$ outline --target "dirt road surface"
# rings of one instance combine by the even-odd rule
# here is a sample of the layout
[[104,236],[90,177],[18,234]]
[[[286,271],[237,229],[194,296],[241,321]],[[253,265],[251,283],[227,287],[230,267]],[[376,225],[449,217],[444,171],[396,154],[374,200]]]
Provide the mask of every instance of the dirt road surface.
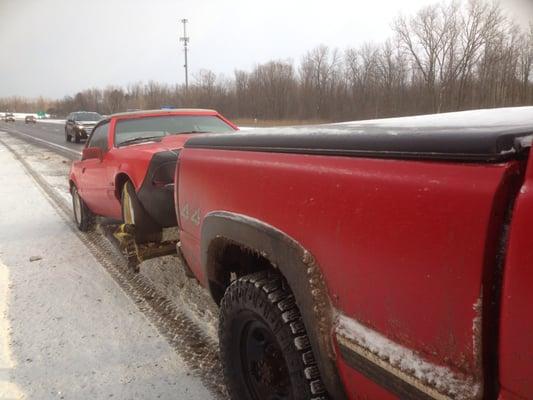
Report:
[[0,143],[0,265],[0,399],[211,399],[214,395],[198,375],[153,324],[111,276],[83,243],[22,165],[4,145]]

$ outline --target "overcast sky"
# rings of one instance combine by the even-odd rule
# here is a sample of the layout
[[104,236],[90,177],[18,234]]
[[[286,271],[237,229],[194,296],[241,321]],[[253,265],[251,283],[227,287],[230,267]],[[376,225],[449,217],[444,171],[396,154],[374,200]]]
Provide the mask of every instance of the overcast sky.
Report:
[[[190,38],[190,80],[194,79],[195,71],[204,68],[230,77],[235,69],[250,70],[255,64],[275,59],[291,59],[297,62],[305,52],[320,44],[343,49],[369,41],[380,42],[391,36],[390,22],[400,13],[410,15],[434,0],[222,0],[0,0],[0,97],[16,95],[30,97],[42,96],[56,98],[88,88],[153,80],[168,83],[184,83],[182,46],[177,42],[183,26],[177,24],[182,17],[189,20],[188,31]],[[512,7],[525,19],[533,14],[533,0],[499,0]]]

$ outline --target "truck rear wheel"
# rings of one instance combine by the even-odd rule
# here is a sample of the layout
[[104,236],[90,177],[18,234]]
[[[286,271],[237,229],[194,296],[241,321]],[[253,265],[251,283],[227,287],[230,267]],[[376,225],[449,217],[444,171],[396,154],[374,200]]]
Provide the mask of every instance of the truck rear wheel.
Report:
[[260,400],[303,399],[326,399],[324,387],[300,313],[288,284],[279,273],[272,271],[263,271],[236,279],[228,288],[222,300],[220,310],[219,335],[220,351],[226,382],[231,398]]

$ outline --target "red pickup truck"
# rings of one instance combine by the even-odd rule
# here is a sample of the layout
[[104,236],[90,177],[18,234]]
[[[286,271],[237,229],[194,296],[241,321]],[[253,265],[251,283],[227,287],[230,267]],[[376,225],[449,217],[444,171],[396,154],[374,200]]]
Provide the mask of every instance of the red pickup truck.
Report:
[[501,399],[533,399],[533,158],[530,154],[533,130],[533,107],[477,111],[429,116],[306,127],[269,129],[231,134],[207,135],[188,140],[178,159],[175,194],[183,261],[220,306],[220,351],[230,395],[236,399]]

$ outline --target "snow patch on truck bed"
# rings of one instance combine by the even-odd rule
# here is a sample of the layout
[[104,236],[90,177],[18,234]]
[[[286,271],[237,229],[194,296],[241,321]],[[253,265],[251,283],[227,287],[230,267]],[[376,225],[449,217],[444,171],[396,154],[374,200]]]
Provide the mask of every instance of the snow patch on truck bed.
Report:
[[[522,131],[523,134],[533,133],[533,106],[527,107],[516,107],[474,110],[447,113],[391,118],[342,122],[313,125],[306,125],[258,128],[240,127],[240,132],[231,135],[237,136],[278,134],[291,135],[303,134],[316,135],[377,134],[388,136],[401,136],[407,134],[447,134],[451,131],[477,133],[494,133]],[[531,147],[532,135],[517,139],[521,147]]]
[[[418,381],[441,394],[438,398],[450,398],[460,400],[478,398],[480,394],[480,385],[470,377],[464,378],[445,367],[433,364],[423,359],[413,351],[387,338],[381,334],[344,315],[339,313],[336,320],[336,333],[338,337],[344,338],[366,351],[377,357],[395,370],[400,370],[400,374],[393,373],[401,379],[405,376],[414,377]],[[352,351],[358,351],[352,347]]]
[[[533,118],[533,107],[515,107],[475,110],[416,116],[380,119],[343,122],[334,124],[334,125],[345,126],[356,125],[354,126],[373,125],[383,127],[406,128],[423,125],[429,127],[462,128],[466,126],[471,126],[492,128],[499,125],[527,126],[531,126]],[[397,134],[393,130],[390,134]]]

